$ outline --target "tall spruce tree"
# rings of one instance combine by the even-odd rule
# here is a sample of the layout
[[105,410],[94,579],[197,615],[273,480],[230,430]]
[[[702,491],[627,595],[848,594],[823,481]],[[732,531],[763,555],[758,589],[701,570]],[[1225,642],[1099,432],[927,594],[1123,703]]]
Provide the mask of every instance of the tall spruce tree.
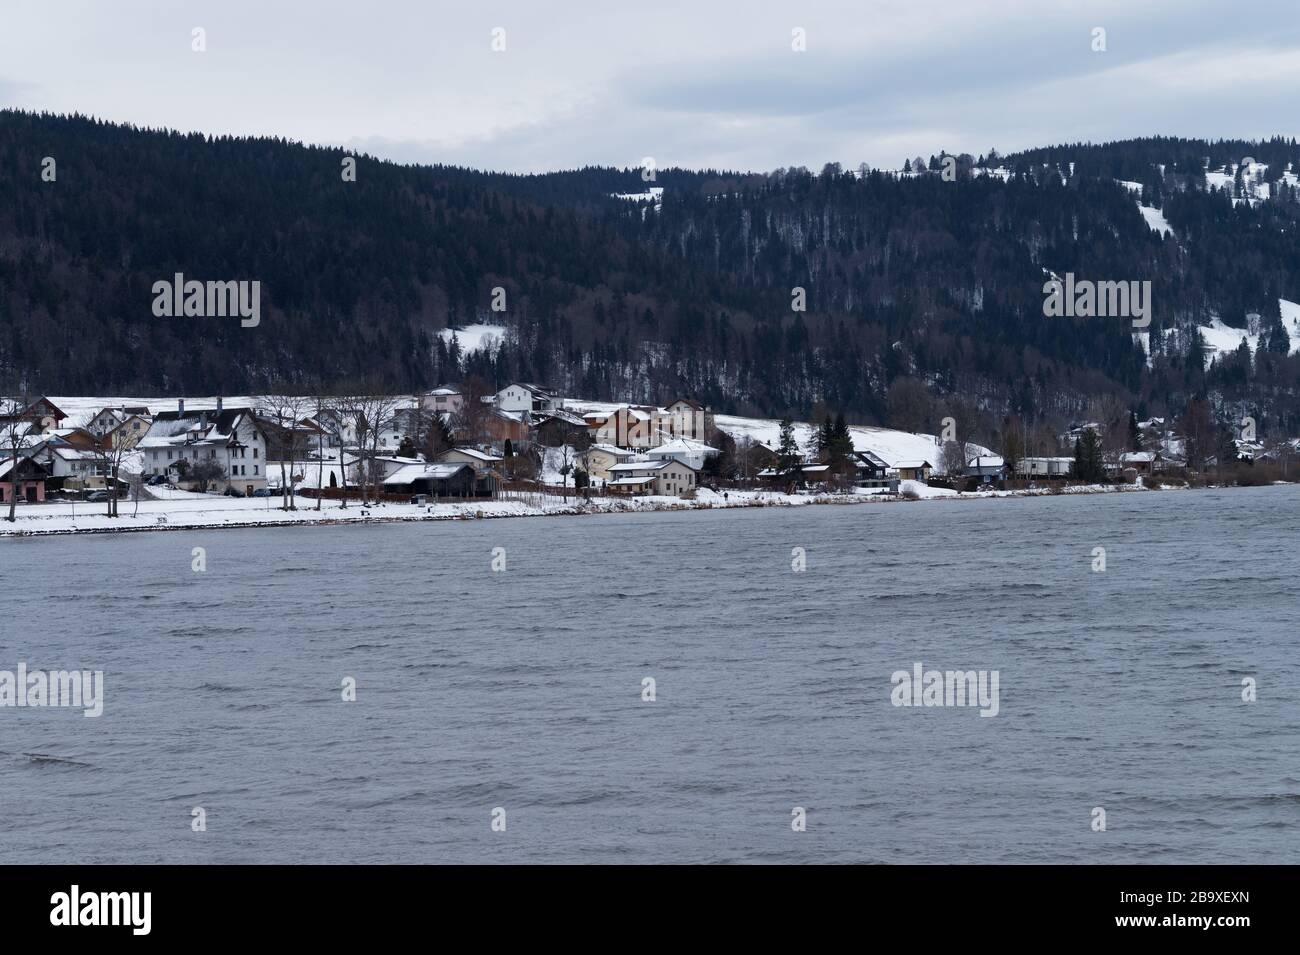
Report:
[[780,437],[777,452],[778,459],[777,468],[782,475],[790,475],[796,473],[802,462],[802,456],[794,435],[793,423],[789,417],[781,419],[780,428]]
[[840,412],[836,417],[834,424],[831,428],[828,444],[828,457],[833,462],[838,462],[847,458],[854,450],[852,439],[844,414]]
[[1087,427],[1076,441],[1074,451],[1073,474],[1076,479],[1088,483],[1098,483],[1105,480],[1106,475],[1100,442],[1095,430]]

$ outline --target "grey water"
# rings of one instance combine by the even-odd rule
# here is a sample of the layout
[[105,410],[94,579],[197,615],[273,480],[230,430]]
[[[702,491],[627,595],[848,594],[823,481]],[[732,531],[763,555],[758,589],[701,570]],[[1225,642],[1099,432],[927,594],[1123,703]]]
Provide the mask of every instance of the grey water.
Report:
[[[1292,487],[400,524],[99,535],[0,541],[0,668],[103,670],[104,715],[54,708],[0,708],[0,862],[164,863],[355,862],[1295,863],[1300,860],[1299,488]],[[891,673],[924,668],[999,671],[999,713],[989,719],[972,707],[895,707]],[[1243,701],[1243,678],[1256,680],[1256,702]],[[792,549],[804,548],[806,571],[792,570]],[[806,811],[806,832],[791,828],[796,806]],[[206,571],[192,570],[195,547],[206,550]],[[192,831],[195,807],[203,807],[207,831]],[[1105,547],[1106,570],[1093,571],[1095,547]],[[344,702],[344,679],[356,680],[356,701]],[[492,830],[494,809],[504,809],[505,831]],[[1105,809],[1106,831],[1094,831],[1095,808]],[[492,570],[494,548],[504,548],[504,570]]]

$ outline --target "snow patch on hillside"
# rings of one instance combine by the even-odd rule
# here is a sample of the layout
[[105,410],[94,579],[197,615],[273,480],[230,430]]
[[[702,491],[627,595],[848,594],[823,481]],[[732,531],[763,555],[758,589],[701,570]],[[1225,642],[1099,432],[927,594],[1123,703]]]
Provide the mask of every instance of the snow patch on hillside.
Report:
[[1300,353],[1300,304],[1283,299],[1279,299],[1279,306],[1282,323],[1290,339],[1289,355]]
[[1164,217],[1162,210],[1152,207],[1144,206],[1139,203],[1139,210],[1150,229],[1164,235],[1174,236],[1172,228]]
[[[1207,367],[1213,359],[1235,351],[1244,339],[1253,355],[1260,342],[1260,336],[1244,329],[1229,326],[1216,316],[1209,325],[1197,326],[1206,345],[1205,363]],[[1279,307],[1281,320],[1289,338],[1289,355],[1300,353],[1300,304],[1279,298]]]
[[495,351],[505,338],[506,330],[505,326],[482,324],[473,324],[462,327],[442,329],[439,333],[444,342],[449,345],[454,334],[462,355],[465,355],[483,350]]
[[1207,367],[1213,359],[1234,352],[1244,340],[1253,354],[1258,345],[1258,335],[1251,335],[1245,330],[1226,325],[1219,317],[1215,316],[1209,325],[1202,325],[1198,327],[1206,347],[1205,362]]
[[[892,467],[901,462],[928,461],[937,472],[942,469],[942,453],[938,436],[912,433],[876,427],[851,425],[849,430],[856,451],[872,451]],[[780,446],[780,421],[717,415],[715,421],[718,428],[737,440],[745,436],[774,450]],[[794,423],[794,436],[805,454],[811,454],[814,448],[816,427],[809,423]],[[970,456],[992,454],[989,449],[970,444]]]

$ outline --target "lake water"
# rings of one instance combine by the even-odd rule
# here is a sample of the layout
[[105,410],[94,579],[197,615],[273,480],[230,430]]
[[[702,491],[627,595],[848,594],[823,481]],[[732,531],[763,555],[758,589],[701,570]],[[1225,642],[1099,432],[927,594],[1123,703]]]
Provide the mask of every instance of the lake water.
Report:
[[[105,712],[94,720],[68,709],[0,708],[0,860],[7,862],[1300,862],[1299,487],[1258,489],[360,526],[107,535],[0,541],[0,667],[104,670]],[[890,674],[924,668],[998,671],[999,713],[990,719],[971,707],[894,707]],[[1242,678],[1257,680],[1257,702],[1242,702]],[[806,832],[791,831],[793,807],[806,809]],[[206,571],[192,571],[192,548],[206,548]],[[207,831],[191,831],[193,807],[205,809]],[[807,570],[791,570],[793,547],[806,549]],[[1092,831],[1094,806],[1106,810],[1106,832]],[[1093,572],[1093,548],[1105,547],[1106,571]],[[342,701],[344,678],[356,679],[356,702]],[[493,808],[505,809],[506,831],[491,830]],[[505,570],[492,571],[493,548],[505,548]],[[642,701],[645,677],[655,680],[655,701]]]

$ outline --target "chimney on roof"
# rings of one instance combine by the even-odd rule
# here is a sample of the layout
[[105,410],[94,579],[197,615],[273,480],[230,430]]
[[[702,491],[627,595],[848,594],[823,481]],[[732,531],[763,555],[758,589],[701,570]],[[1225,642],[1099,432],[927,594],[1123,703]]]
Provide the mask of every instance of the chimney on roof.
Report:
[[183,415],[185,411],[184,402],[184,398],[178,398],[178,415]]
[[216,401],[216,412],[218,416],[222,414],[223,410],[223,400],[222,396],[218,395]]

